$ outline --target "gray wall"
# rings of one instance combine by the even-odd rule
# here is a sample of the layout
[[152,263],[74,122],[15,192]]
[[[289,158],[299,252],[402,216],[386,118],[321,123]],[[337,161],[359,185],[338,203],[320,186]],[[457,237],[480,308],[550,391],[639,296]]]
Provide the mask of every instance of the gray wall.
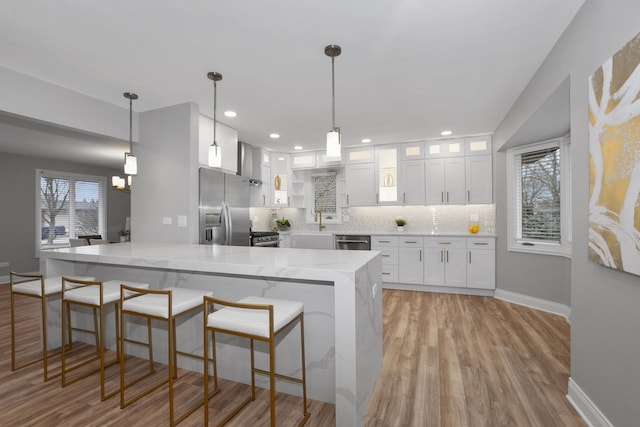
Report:
[[[138,174],[135,178],[131,199],[132,235],[132,241],[142,241],[184,243],[198,243],[198,128],[199,124],[198,105],[190,103],[178,105],[144,112],[139,115],[140,137],[134,151],[138,157]],[[187,227],[178,227],[178,216],[187,216]],[[163,218],[171,218],[171,224],[163,224]]]
[[9,267],[0,268],[0,277],[8,276],[10,271],[28,272],[40,270],[38,261],[35,257],[35,169],[44,169],[65,172],[90,174],[108,177],[107,202],[107,237],[113,241],[119,240],[118,230],[124,228],[126,216],[130,216],[130,195],[110,187],[110,176],[120,174],[122,177],[122,171],[106,168],[46,159],[18,156],[4,153],[0,153],[0,193],[2,204],[0,219],[0,263],[9,262]]
[[[571,358],[571,378],[615,426],[637,426],[640,419],[640,406],[637,399],[640,394],[640,308],[640,277],[612,270],[592,263],[587,259],[589,174],[588,165],[588,106],[587,87],[588,77],[605,61],[640,31],[640,2],[636,0],[587,0],[573,21],[494,134],[497,141],[506,141],[513,135],[566,77],[570,75],[572,149],[573,253],[571,264]],[[507,267],[502,263],[499,268]]]
[[570,260],[564,257],[524,253],[508,251],[507,192],[506,154],[502,152],[494,153],[494,173],[496,208],[496,233],[499,237],[496,241],[496,288],[569,306],[571,302],[570,293],[571,264]]

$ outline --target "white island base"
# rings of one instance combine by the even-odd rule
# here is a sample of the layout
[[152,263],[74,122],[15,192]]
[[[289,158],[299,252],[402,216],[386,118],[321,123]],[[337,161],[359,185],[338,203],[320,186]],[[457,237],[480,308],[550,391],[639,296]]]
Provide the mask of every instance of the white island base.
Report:
[[[308,398],[335,404],[337,426],[360,426],[382,363],[382,298],[380,254],[376,251],[343,251],[248,247],[138,243],[123,243],[42,251],[41,270],[47,277],[59,275],[87,275],[103,281],[116,279],[150,283],[151,288],[159,289],[172,286],[211,290],[217,298],[235,300],[251,295],[302,301],[304,306],[305,342]],[[245,383],[250,382],[248,341],[218,334],[218,373],[223,378]],[[276,342],[276,371],[285,375],[300,376],[298,325]],[[203,324],[202,314],[178,324],[178,346],[202,354]],[[60,343],[59,300],[50,305],[49,328],[52,347]],[[161,325],[154,325],[154,348],[158,351],[157,360],[166,363],[166,332]],[[146,333],[142,324],[127,319],[127,334],[143,338]],[[284,381],[277,381],[277,391],[300,395],[300,387]],[[267,366],[267,348],[256,343],[256,366]],[[179,358],[179,366],[202,372],[202,364],[188,358]],[[145,350],[128,346],[125,352],[144,357]],[[268,389],[268,378],[256,376],[257,385]],[[81,314],[73,313],[78,320],[90,324],[89,318],[83,319]],[[107,329],[113,329],[111,317],[106,320]],[[114,343],[112,332],[106,341]]]

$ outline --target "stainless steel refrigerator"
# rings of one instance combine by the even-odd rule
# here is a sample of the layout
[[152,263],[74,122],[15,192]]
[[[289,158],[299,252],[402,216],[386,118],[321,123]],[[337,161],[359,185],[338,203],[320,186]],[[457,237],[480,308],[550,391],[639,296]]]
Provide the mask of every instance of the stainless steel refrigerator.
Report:
[[200,244],[207,244],[248,246],[250,241],[249,199],[250,193],[249,179],[226,173],[214,169],[200,168],[199,178],[200,194]]

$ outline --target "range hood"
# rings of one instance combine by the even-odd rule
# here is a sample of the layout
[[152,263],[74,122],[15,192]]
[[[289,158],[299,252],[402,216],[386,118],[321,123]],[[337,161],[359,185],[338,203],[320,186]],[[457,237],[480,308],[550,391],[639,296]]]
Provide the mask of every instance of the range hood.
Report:
[[[264,184],[260,176],[260,167],[259,163],[254,169],[253,162],[253,147],[247,143],[242,141],[238,141],[238,155],[237,174],[249,180],[250,185],[257,186]],[[257,171],[253,172],[255,168]]]

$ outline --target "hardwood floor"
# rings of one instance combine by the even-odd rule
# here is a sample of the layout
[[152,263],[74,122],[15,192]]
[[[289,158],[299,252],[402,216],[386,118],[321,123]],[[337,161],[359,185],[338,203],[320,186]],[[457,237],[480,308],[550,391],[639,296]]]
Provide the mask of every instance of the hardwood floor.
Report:
[[[363,423],[367,426],[585,426],[583,422],[565,398],[569,369],[569,325],[560,317],[490,298],[384,290],[384,363]],[[157,426],[168,425],[168,401],[166,387],[158,390],[121,411],[117,396],[101,403],[97,374],[62,389],[57,379],[43,383],[41,363],[15,372],[10,371],[10,318],[8,285],[0,286],[0,426]],[[36,314],[40,308],[30,299],[23,298],[18,301],[21,319],[33,319],[21,322],[20,336],[25,343],[37,343],[19,357],[37,356],[38,326]],[[201,395],[202,375],[181,370],[176,400],[178,413]],[[239,426],[268,424],[268,392],[259,389],[257,400],[228,425]],[[278,393],[278,425],[294,425],[300,412],[300,398]],[[334,406],[322,402],[310,401],[308,426],[335,426]],[[237,397],[245,396],[248,386],[223,381],[224,392],[212,399],[212,417],[216,415],[215,409],[229,407]],[[202,426],[202,408],[184,420],[181,426]],[[110,368],[107,387],[117,385],[117,366]]]

